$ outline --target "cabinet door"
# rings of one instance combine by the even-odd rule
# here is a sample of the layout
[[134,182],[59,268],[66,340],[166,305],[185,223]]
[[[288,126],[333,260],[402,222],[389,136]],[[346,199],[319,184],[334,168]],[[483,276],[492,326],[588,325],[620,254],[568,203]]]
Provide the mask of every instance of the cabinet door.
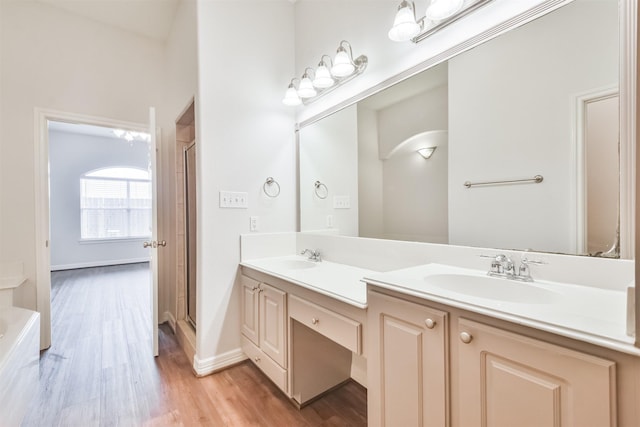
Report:
[[259,345],[258,332],[259,331],[258,326],[259,319],[258,315],[259,303],[259,282],[243,275],[240,279],[241,285],[242,300],[241,302],[242,334],[245,336],[256,345]]
[[260,347],[262,351],[281,366],[286,369],[286,346],[285,342],[286,332],[286,293],[261,282],[259,296],[259,314],[260,318],[259,327],[259,331]]
[[368,321],[370,350],[368,354],[368,421],[370,426],[416,426],[439,427],[448,425],[448,324],[448,314],[428,307],[375,293],[371,291],[368,296]]
[[615,363],[610,361],[505,331],[465,319],[460,319],[458,326],[459,341],[458,348],[458,408],[459,424],[463,426],[520,427],[565,427],[612,426],[616,425],[615,378]]

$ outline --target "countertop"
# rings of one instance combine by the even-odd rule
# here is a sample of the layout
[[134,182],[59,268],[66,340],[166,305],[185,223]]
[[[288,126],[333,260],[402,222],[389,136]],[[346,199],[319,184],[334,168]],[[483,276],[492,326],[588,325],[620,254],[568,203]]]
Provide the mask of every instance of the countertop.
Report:
[[[386,272],[379,272],[328,261],[312,262],[301,256],[293,255],[244,260],[241,265],[270,275],[363,309],[367,308],[367,284],[534,328],[634,355],[640,355],[640,349],[634,346],[635,339],[626,334],[627,297],[626,292],[579,285],[537,280],[529,284],[507,279],[489,279],[484,271],[434,263]],[[445,281],[452,276],[470,278],[462,288],[454,290]],[[483,286],[494,287],[494,298],[485,296]]]
[[[500,295],[495,299],[453,291],[436,283],[445,275],[467,275],[487,279],[486,272],[439,264],[427,264],[420,266],[383,273],[376,273],[365,276],[364,280],[372,285],[512,322],[631,354],[640,355],[640,349],[634,346],[634,338],[626,335],[626,292],[569,284],[544,281],[525,283],[507,279],[492,279],[505,282],[507,294]],[[511,299],[508,291],[512,286],[514,291]]]
[[[367,305],[367,291],[366,284],[362,279],[375,273],[374,271],[327,261],[313,262],[304,257],[294,255],[288,256],[253,259],[241,261],[241,265],[273,276],[357,307],[364,309]],[[309,268],[294,269],[283,267],[289,260]]]

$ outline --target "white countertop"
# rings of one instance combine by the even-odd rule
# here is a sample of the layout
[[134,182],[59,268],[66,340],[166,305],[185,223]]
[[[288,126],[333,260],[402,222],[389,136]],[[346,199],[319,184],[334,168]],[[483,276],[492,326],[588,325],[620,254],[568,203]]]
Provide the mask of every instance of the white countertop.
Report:
[[[640,355],[640,349],[634,346],[634,338],[626,335],[626,317],[627,309],[626,292],[579,285],[537,280],[531,284],[501,278],[489,279],[484,271],[433,263],[415,267],[385,272],[379,272],[327,261],[315,262],[307,261],[306,257],[292,255],[244,260],[241,265],[270,275],[363,309],[367,307],[367,283],[372,285],[534,328],[634,355]],[[452,290],[442,281],[443,275],[470,276],[468,291]],[[484,297],[475,286],[491,286],[497,284],[496,298]]]
[[[293,255],[287,256],[243,260],[240,265],[271,275],[346,303],[364,309],[367,305],[367,293],[366,284],[362,279],[375,273],[374,271],[327,261],[314,262],[308,261],[306,257]],[[310,267],[299,269],[290,269],[282,266],[291,261]]]
[[[527,297],[514,299],[486,298],[453,291],[433,284],[438,280],[435,276],[452,274],[457,275],[461,274],[487,279],[486,272],[438,264],[428,264],[420,266],[383,273],[367,274],[364,281],[373,285],[474,312],[505,320],[631,354],[640,355],[640,349],[634,346],[634,339],[626,334],[626,292],[553,282],[541,281],[526,283],[504,279],[492,279],[502,281],[516,289],[514,296],[518,294],[517,287],[530,287],[521,291],[531,291],[532,298],[528,302]],[[542,295],[545,301],[537,300],[536,295]]]

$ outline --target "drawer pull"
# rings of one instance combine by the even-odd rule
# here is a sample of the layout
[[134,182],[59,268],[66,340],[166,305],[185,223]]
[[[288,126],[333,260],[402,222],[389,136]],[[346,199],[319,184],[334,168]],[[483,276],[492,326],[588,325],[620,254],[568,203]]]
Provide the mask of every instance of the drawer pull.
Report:
[[467,344],[471,342],[473,338],[472,335],[466,332],[462,332],[460,335],[460,338],[463,343]]
[[314,317],[313,319],[312,317],[312,324],[317,325],[319,323],[319,319],[318,319]]
[[436,325],[436,321],[430,318],[428,318],[425,320],[425,324],[428,329],[433,329]]
[[260,357],[255,357],[254,360],[254,362],[258,363],[258,361],[259,363],[261,359],[260,358]]

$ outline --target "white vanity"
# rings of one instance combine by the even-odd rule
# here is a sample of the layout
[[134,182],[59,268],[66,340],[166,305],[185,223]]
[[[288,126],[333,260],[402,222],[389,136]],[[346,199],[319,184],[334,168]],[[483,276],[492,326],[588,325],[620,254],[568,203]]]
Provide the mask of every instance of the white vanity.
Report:
[[[571,426],[636,426],[640,421],[638,406],[640,383],[640,351],[626,332],[627,302],[626,284],[633,275],[633,262],[529,253],[523,255],[547,263],[532,270],[533,283],[487,276],[491,262],[477,255],[499,255],[496,250],[294,233],[268,235],[248,235],[242,237],[243,257],[241,271],[243,348],[247,356],[294,402],[300,406],[352,377],[368,389],[368,423],[372,426],[566,425]],[[293,253],[307,247],[317,248],[328,258],[316,263]],[[575,283],[558,282],[566,268],[576,268]],[[521,253],[507,252],[515,259]]]

